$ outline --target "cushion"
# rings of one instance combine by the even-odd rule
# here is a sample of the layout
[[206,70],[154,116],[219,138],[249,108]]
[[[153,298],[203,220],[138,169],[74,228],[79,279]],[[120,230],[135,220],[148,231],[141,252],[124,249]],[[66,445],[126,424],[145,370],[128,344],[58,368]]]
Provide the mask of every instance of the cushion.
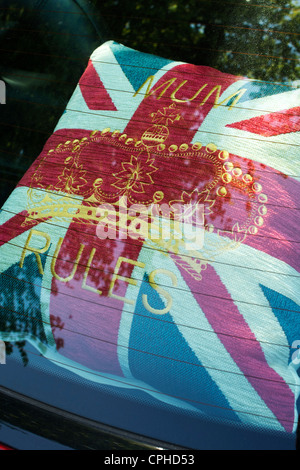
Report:
[[130,394],[137,390],[163,406],[199,417],[270,432],[294,433],[298,420],[297,402],[299,386],[297,346],[300,340],[299,273],[299,177],[296,167],[299,156],[299,89],[284,84],[268,83],[228,74],[209,67],[176,62],[136,51],[110,40],[94,51],[67,107],[41,153],[3,206],[0,216],[0,339],[12,343],[25,340],[48,360],[95,384],[105,384]]

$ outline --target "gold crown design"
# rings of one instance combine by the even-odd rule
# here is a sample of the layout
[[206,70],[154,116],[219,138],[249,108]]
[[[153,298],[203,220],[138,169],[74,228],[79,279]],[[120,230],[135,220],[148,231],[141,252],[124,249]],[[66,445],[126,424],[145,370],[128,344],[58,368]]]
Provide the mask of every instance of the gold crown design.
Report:
[[[173,104],[151,115],[153,125],[146,129],[139,140],[119,131],[108,128],[91,131],[88,137],[66,141],[50,150],[40,162],[32,178],[31,187],[28,191],[26,224],[34,220],[45,220],[50,218],[57,220],[71,220],[84,224],[98,224],[101,219],[97,212],[99,204],[108,203],[116,205],[125,194],[128,198],[129,202],[143,204],[147,206],[163,201],[164,192],[156,189],[151,199],[141,201],[140,195],[144,193],[144,186],[153,184],[152,174],[158,169],[153,165],[156,156],[163,158],[201,159],[212,164],[215,171],[212,179],[200,193],[197,188],[189,192],[184,190],[178,200],[169,201],[172,217],[176,219],[175,203],[187,204],[191,202],[195,205],[203,203],[205,207],[204,215],[212,214],[217,199],[225,200],[229,193],[229,188],[234,188],[247,195],[251,203],[251,209],[241,226],[237,221],[230,230],[224,231],[210,224],[205,227],[206,232],[215,232],[219,237],[214,241],[208,236],[201,250],[185,253],[184,240],[178,239],[164,240],[160,239],[152,240],[145,238],[144,243],[174,258],[177,263],[199,280],[208,263],[213,260],[222,252],[235,249],[244,241],[248,234],[255,235],[263,224],[267,209],[265,205],[268,199],[260,183],[255,180],[251,172],[244,173],[242,169],[232,161],[228,150],[219,150],[213,142],[203,146],[200,142],[175,144],[166,144],[169,134],[168,125],[182,118]],[[92,143],[103,143],[123,150],[131,155],[130,160],[122,163],[122,170],[114,174],[115,180],[112,191],[103,191],[103,178],[98,176],[92,186],[87,189],[86,171],[80,161],[80,155],[83,149]],[[65,155],[63,170],[54,184],[46,186],[43,183],[46,170],[54,154]],[[144,174],[143,183],[136,184],[133,178],[138,170],[138,157],[142,151],[148,153],[148,159],[143,168]]]

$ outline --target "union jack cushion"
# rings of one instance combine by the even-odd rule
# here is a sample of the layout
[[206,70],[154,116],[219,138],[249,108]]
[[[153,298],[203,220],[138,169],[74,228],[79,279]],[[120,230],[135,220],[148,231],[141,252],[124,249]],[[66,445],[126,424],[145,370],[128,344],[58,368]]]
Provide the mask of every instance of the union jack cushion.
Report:
[[[300,343],[299,270],[299,181],[298,168],[300,136],[300,84],[268,83],[224,73],[209,67],[173,61],[139,52],[110,41],[94,51],[67,107],[42,152],[24,176],[0,212],[0,340],[14,342],[26,339],[46,358],[90,381],[125,389],[128,396],[136,390],[182,412],[266,431],[294,433],[298,422],[299,366],[297,348]],[[152,224],[154,237],[146,230]]]

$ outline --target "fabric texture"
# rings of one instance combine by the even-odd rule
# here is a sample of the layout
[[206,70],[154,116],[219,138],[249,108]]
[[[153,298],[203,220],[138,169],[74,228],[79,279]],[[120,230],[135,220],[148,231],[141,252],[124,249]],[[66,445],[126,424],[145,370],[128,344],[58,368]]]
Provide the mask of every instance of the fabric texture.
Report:
[[[299,209],[297,202],[300,186],[298,168],[300,135],[299,88],[275,83],[269,84],[223,73],[212,68],[172,61],[133,50],[109,41],[95,50],[63,115],[41,153],[2,208],[0,215],[0,339],[6,341],[28,340],[46,357],[92,381],[151,394],[160,402],[203,416],[267,430],[294,432],[297,424],[299,383],[297,349],[300,340],[299,301]],[[128,206],[137,205],[175,208],[174,203],[204,208],[204,239],[202,248],[189,250],[179,239],[125,237],[126,227],[119,225],[115,238],[99,238],[99,205],[113,206],[126,199]]]

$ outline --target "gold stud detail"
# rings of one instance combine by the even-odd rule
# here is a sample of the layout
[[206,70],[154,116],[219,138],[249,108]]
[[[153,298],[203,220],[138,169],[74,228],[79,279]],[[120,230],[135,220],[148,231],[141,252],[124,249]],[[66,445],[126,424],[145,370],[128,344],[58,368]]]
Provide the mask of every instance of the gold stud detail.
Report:
[[185,152],[187,149],[188,151],[188,144],[184,143],[185,144],[181,144],[179,148],[180,151]]
[[162,200],[164,196],[164,195],[163,191],[156,191],[154,194],[153,198],[155,202],[158,202]]
[[241,168],[237,167],[233,169],[232,172],[235,177],[240,177],[242,175],[242,171]]
[[158,145],[157,149],[160,151],[161,151],[165,150],[166,146],[165,144],[162,144]]
[[259,183],[255,182],[254,184],[253,182],[252,188],[254,192],[258,193],[262,191],[262,185]]
[[258,210],[259,214],[263,216],[267,214],[267,207],[264,205],[260,205],[262,206],[259,206]]
[[218,155],[219,159],[225,161],[223,160],[228,160],[229,156],[229,152],[226,150],[221,150]]
[[234,166],[232,162],[225,162],[223,165],[224,170],[227,172],[229,172],[233,170]]
[[252,225],[252,226],[249,227],[248,232],[253,235],[255,235],[258,231],[257,227]]
[[217,195],[221,197],[222,197],[226,196],[227,192],[226,188],[224,187],[219,187],[217,190]]
[[258,196],[258,198],[259,202],[264,203],[265,203],[269,200],[268,199],[267,195],[266,195],[262,193]]
[[254,221],[256,225],[260,227],[262,226],[264,222],[263,217],[259,216],[257,216]]
[[196,151],[201,149],[202,148],[202,144],[199,142],[195,142],[192,146],[192,150],[195,150]]
[[213,153],[217,150],[217,146],[215,144],[211,143],[209,143],[206,147],[206,151],[209,153]]
[[251,183],[253,180],[252,176],[249,174],[245,174],[243,177],[243,181],[247,184]]
[[228,173],[224,173],[222,176],[222,178],[223,182],[227,184],[231,182],[232,178],[232,176]]

